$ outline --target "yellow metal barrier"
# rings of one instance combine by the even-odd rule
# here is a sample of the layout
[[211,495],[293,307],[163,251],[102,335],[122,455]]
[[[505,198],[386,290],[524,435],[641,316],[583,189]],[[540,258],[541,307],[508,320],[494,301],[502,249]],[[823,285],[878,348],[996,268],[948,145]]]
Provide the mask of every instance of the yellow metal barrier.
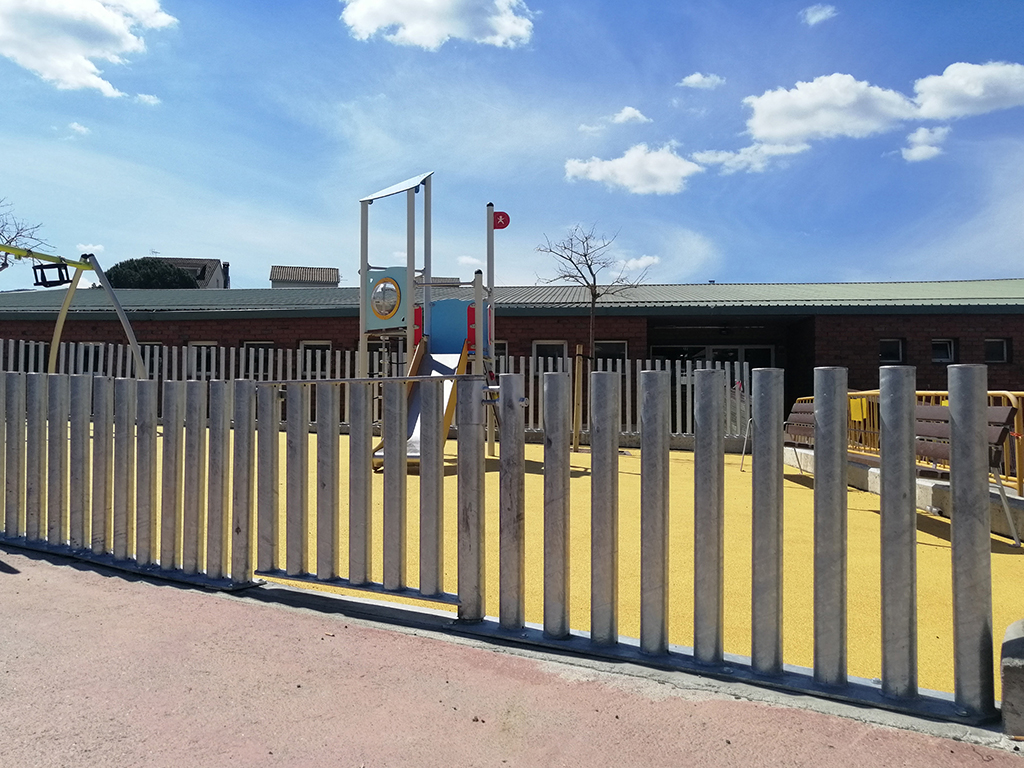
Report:
[[[1024,496],[1024,399],[1024,392],[992,391],[988,393],[989,406],[1013,406],[1016,410],[1014,425],[1004,446],[1002,470],[1000,476],[1004,484],[1015,489],[1016,494]],[[849,409],[848,436],[850,452],[873,456],[880,455],[879,434],[879,390],[849,392]],[[917,391],[917,402],[921,405],[948,405],[948,391]],[[928,466],[947,469],[947,465],[928,462]],[[797,402],[813,403],[813,397],[802,397]]]

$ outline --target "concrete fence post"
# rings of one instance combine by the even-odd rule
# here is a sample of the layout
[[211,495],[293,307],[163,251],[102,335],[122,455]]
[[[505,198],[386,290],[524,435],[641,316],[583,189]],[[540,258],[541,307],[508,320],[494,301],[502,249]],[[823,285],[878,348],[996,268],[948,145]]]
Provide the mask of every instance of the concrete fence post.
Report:
[[544,631],[549,637],[563,639],[569,636],[570,478],[570,450],[572,438],[572,381],[568,372],[551,372],[543,374],[545,431],[544,436]]
[[895,698],[911,698],[917,695],[917,637],[916,562],[917,530],[915,444],[916,422],[916,369],[908,366],[885,366],[880,369],[880,440],[882,644],[882,688],[886,695]]
[[618,451],[619,447],[620,377],[617,373],[595,371],[590,374],[591,390],[590,417],[591,457],[591,642],[600,645],[612,645],[618,643]]
[[991,525],[989,491],[987,396],[987,367],[983,365],[953,365],[948,367],[949,407],[951,438],[950,454],[951,530],[953,605],[955,701],[965,714],[987,716],[994,714],[993,631],[991,574]]
[[484,394],[485,378],[481,376],[468,376],[457,379],[458,475],[458,592],[459,600],[458,619],[465,622],[479,622],[485,617],[485,539],[484,514],[485,492],[485,433]]
[[784,465],[784,370],[775,368],[761,368],[752,372],[752,614],[751,657],[754,671],[766,675],[779,675],[783,670],[783,489]]
[[669,490],[669,459],[671,420],[671,373],[667,371],[644,371],[640,378],[641,488],[640,513],[641,517],[640,602],[640,646],[642,651],[649,654],[662,654],[668,651],[668,560]]
[[501,423],[501,445],[499,465],[499,622],[502,629],[515,630],[523,628],[525,617],[525,421],[524,379],[522,374],[501,374],[499,378],[500,389],[499,404]]
[[704,369],[695,372],[694,504],[694,655],[698,661],[710,664],[721,664],[723,657],[724,599],[724,491],[725,371],[721,369]]
[[847,369],[835,367],[818,367],[814,372],[814,681],[823,685],[838,686],[847,684],[847,548],[848,400]]

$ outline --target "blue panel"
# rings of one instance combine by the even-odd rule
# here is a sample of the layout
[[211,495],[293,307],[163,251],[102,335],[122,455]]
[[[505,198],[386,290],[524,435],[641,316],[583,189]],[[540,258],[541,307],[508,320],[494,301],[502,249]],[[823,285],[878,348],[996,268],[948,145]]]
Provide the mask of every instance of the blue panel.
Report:
[[[431,307],[430,349],[432,354],[461,354],[465,342],[469,333],[468,320],[468,311],[474,302],[456,299],[447,299],[432,302]],[[484,314],[486,319],[488,310],[488,303],[484,301]],[[484,332],[485,346],[487,337],[486,321],[485,319]]]
[[[405,284],[407,272],[405,267],[395,267],[378,270],[371,270],[365,280],[363,287],[366,298],[366,329],[372,331],[402,329],[406,328],[409,309],[412,305],[412,297],[406,297]],[[374,288],[381,280],[392,279],[399,288],[399,304],[397,310],[390,318],[379,318],[371,308],[371,299]]]

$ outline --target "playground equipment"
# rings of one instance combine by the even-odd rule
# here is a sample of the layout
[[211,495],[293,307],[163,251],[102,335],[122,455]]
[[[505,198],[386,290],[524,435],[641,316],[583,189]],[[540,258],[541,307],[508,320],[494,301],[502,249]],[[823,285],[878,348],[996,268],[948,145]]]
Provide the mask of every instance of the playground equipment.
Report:
[[[36,286],[53,287],[68,284],[68,289],[58,315],[49,352],[47,373],[56,373],[61,335],[72,300],[83,273],[87,271],[93,271],[110,300],[126,334],[135,362],[138,374],[146,370],[141,350],[129,321],[95,255],[91,254],[82,254],[79,261],[71,260],[55,255],[41,253],[8,245],[0,244],[0,250],[14,256],[15,260],[30,259],[40,263],[33,264]],[[69,277],[68,266],[75,267],[74,275]]]
[[[474,300],[455,299],[433,300],[431,206],[431,171],[391,186],[361,199],[360,236],[360,333],[357,360],[357,378],[367,377],[370,339],[378,339],[389,345],[404,342],[407,358],[405,377],[426,376],[449,377],[467,372],[472,359],[473,374],[492,376],[493,327],[491,301],[493,290],[493,205],[488,204],[488,278],[485,292],[482,272],[477,270],[472,283],[457,283],[474,286]],[[406,265],[385,267],[371,265],[369,258],[369,208],[375,201],[403,193],[406,197]],[[419,462],[419,394],[415,383],[410,383],[408,389],[408,457],[411,462]],[[423,190],[423,267],[417,268],[416,239],[416,194]],[[444,393],[445,410],[444,433],[450,427],[455,408],[455,390],[453,378],[445,378]],[[374,462],[378,465],[383,461],[382,444],[375,449]],[[416,287],[422,288],[421,303],[416,302]]]

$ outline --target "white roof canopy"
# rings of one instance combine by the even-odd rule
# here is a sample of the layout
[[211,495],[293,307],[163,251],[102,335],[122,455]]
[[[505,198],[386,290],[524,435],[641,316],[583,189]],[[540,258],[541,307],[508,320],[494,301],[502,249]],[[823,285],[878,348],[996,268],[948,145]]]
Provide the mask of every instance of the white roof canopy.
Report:
[[390,196],[413,189],[421,185],[434,172],[427,172],[394,185],[361,199],[360,202],[369,202]]

